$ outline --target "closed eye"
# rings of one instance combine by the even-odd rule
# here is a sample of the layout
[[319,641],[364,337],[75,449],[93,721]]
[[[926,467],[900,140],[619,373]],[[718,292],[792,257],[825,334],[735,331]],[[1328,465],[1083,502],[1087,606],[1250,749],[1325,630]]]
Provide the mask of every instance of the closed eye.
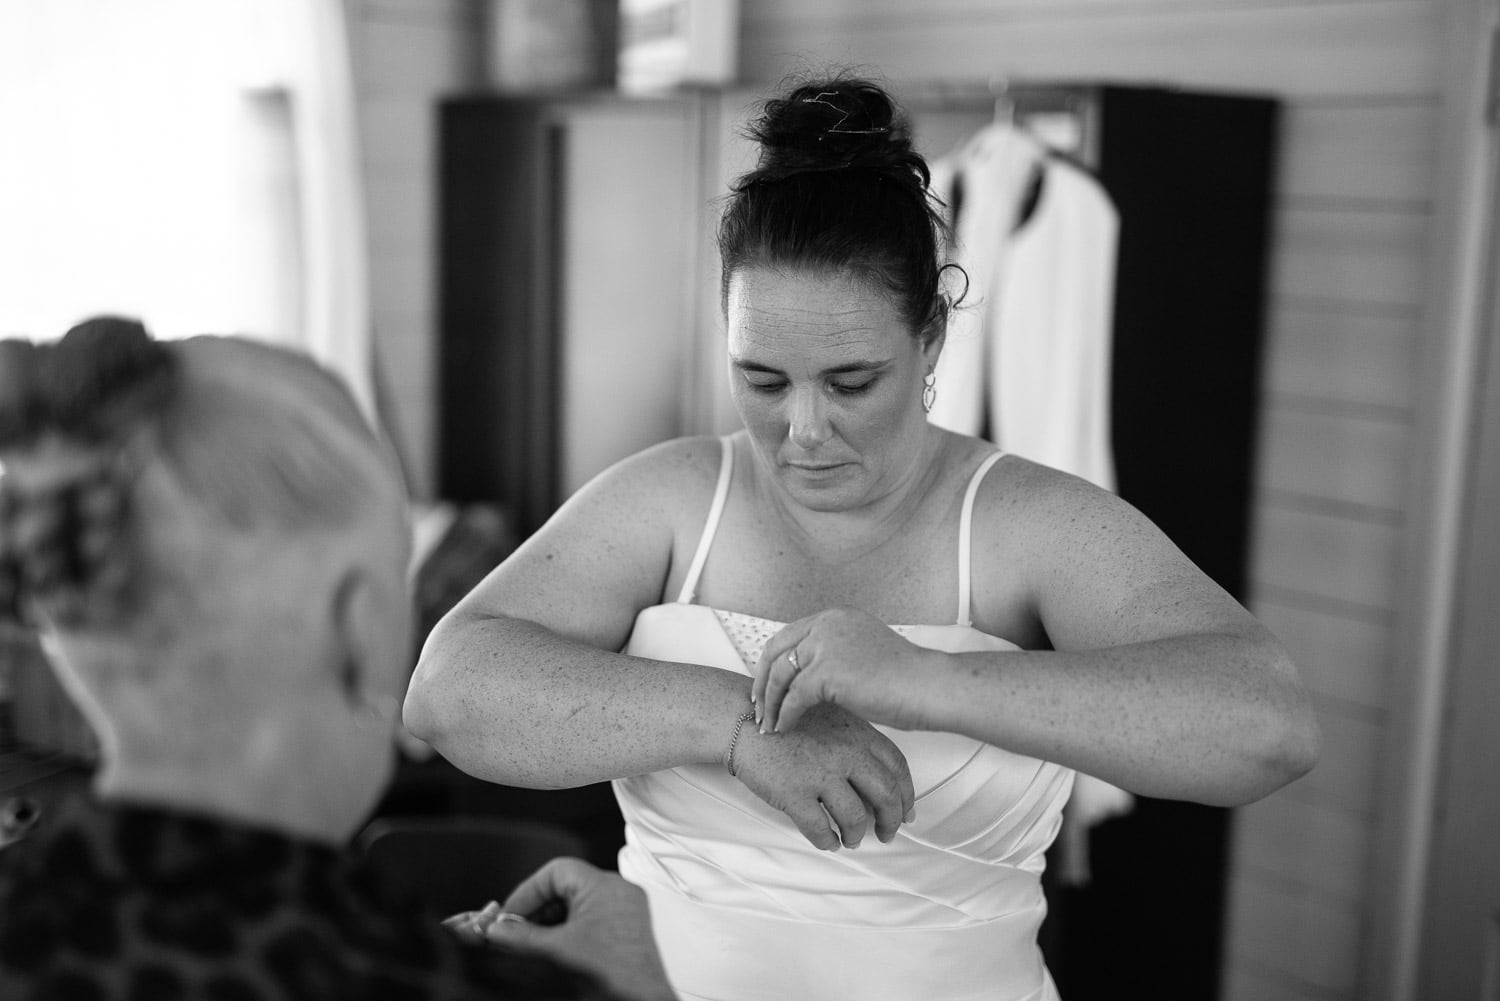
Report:
[[857,395],[870,389],[876,381],[874,377],[856,382],[832,382],[831,386],[835,392],[845,395]]
[[780,379],[763,379],[759,381],[748,374],[744,376],[746,385],[755,392],[770,394],[778,392],[786,387],[787,383]]

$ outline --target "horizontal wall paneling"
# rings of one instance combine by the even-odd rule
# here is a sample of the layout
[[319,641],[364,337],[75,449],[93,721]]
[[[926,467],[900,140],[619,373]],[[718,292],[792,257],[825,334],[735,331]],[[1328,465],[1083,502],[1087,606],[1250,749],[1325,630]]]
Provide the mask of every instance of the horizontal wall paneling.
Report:
[[1431,94],[1437,90],[1439,68],[1435,18],[1428,3],[1346,3],[1272,7],[1115,5],[1083,6],[1058,2],[1024,12],[969,4],[937,18],[925,5],[882,16],[836,5],[775,17],[747,13],[741,49],[743,75],[750,80],[776,80],[805,61],[868,64],[896,81],[943,75],[956,78],[1080,78],[1264,90],[1295,95]]

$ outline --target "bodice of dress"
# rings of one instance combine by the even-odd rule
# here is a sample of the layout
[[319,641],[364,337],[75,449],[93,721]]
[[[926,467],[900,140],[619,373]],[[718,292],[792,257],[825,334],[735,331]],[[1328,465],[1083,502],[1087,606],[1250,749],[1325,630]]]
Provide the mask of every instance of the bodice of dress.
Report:
[[[614,788],[627,824],[619,871],[646,890],[668,974],[684,998],[731,999],[849,997],[867,1001],[903,998],[1006,1001],[1054,996],[1035,941],[1045,908],[1040,885],[1045,850],[1056,834],[1073,778],[1071,770],[958,735],[880,728],[905,754],[915,783],[916,815],[887,845],[868,835],[857,848],[824,853],[812,847],[793,824],[718,765],[680,767],[615,781]],[[641,610],[624,651],[632,656],[705,665],[747,676],[781,623],[681,600]],[[1013,644],[964,624],[892,626],[917,645],[953,652],[1017,649]],[[698,559],[682,595],[690,599],[702,561]]]

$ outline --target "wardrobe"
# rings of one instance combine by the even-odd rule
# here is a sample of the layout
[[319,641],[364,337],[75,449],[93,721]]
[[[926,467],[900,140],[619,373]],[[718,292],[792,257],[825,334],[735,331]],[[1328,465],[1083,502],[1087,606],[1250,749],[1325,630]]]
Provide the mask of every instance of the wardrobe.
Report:
[[[724,374],[713,225],[729,180],[749,166],[750,148],[736,132],[757,96],[749,91],[703,90],[649,99],[590,93],[526,98],[468,95],[441,105],[439,488],[445,499],[503,504],[524,533],[533,530],[583,481],[619,457],[677,433],[717,433],[734,427]],[[937,157],[998,116],[1031,129],[1098,179],[1119,212],[1109,409],[1118,492],[1156,522],[1199,566],[1232,594],[1244,599],[1278,106],[1261,96],[1083,82],[970,87],[932,84],[895,88],[911,115],[919,147]],[[1141,798],[1128,816],[1104,821],[1089,837],[1090,882],[1084,886],[1051,885],[1043,945],[1063,995],[1070,1000],[1124,996],[1211,998],[1217,996],[1229,813],[1222,809]]]

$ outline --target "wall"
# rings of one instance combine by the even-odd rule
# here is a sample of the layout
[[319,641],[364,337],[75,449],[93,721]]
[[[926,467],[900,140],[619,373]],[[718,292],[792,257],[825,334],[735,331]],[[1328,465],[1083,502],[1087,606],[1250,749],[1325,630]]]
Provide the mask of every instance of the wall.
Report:
[[1326,736],[1324,760],[1307,778],[1236,815],[1227,935],[1224,999],[1353,999],[1370,993],[1360,979],[1369,932],[1373,850],[1381,821],[1382,758],[1392,709],[1390,680],[1400,599],[1397,570],[1407,520],[1405,460],[1413,439],[1440,117],[1445,5],[1439,2],[1319,2],[1315,0],[930,0],[922,6],[891,0],[748,0],[743,4],[742,77],[771,82],[804,65],[853,64],[876,68],[899,87],[903,81],[1081,78],[1243,89],[1278,95],[1286,104],[1274,223],[1272,298],[1255,505],[1252,606],[1290,646],[1312,690]]
[[428,499],[433,490],[437,322],[434,288],[437,270],[435,217],[436,193],[436,101],[439,95],[473,89],[481,80],[481,4],[476,0],[345,0],[355,77],[367,208],[378,393],[385,393],[387,425],[406,466],[413,493]]

